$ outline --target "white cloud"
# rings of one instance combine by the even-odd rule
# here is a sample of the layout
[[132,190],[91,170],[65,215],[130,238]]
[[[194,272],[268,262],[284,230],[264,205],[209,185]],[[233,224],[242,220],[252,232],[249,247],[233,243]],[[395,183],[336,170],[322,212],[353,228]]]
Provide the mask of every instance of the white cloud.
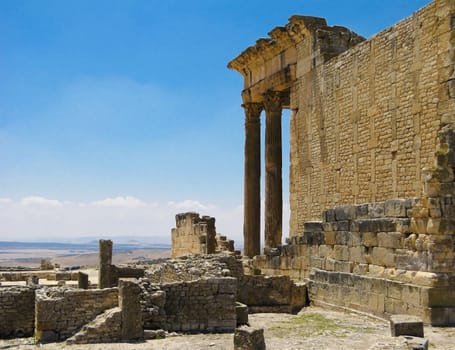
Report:
[[214,209],[215,207],[216,206],[210,204],[206,205],[197,200],[192,200],[188,199],[180,202],[169,201],[168,204],[169,207],[174,208],[180,210],[205,210]]
[[240,247],[243,240],[242,236],[243,214],[242,206],[235,205],[231,207],[203,203],[197,200],[190,199],[160,203],[148,202],[132,196],[125,196],[111,197],[93,202],[85,201],[73,201],[50,199],[37,196],[27,196],[18,201],[6,198],[0,198],[1,209],[0,214],[0,240],[50,240],[61,241],[83,237],[99,237],[110,236],[115,242],[115,237],[136,236],[150,237],[152,241],[155,237],[161,241],[163,237],[170,239],[170,233],[175,224],[175,213],[189,211],[195,211],[202,215],[209,215],[216,218],[217,231],[236,241],[236,247]]
[[97,206],[112,207],[121,207],[136,208],[141,207],[146,205],[146,203],[137,198],[130,196],[117,196],[119,197],[112,198],[108,198],[98,201],[96,201],[90,204],[92,204]]
[[37,196],[28,196],[30,197],[25,197],[21,200],[21,204],[26,206],[35,205],[49,206],[56,207],[63,205],[60,201],[52,199],[48,199],[43,197]]

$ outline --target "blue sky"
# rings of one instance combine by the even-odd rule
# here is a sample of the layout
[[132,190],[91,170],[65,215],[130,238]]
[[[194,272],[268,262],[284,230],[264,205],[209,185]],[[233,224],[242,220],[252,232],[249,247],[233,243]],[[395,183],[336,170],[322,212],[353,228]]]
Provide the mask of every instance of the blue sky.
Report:
[[[335,1],[331,0],[282,1],[238,0],[60,1],[0,0],[0,229],[0,240],[27,239],[71,239],[75,237],[105,235],[168,236],[177,212],[191,210],[217,217],[217,229],[240,241],[242,234],[243,155],[244,133],[240,94],[242,83],[241,75],[226,68],[227,62],[276,26],[285,25],[292,14],[301,14],[325,17],[330,25],[344,25],[367,38],[427,4],[428,0]],[[284,178],[287,192],[288,148],[286,144]],[[288,140],[289,118],[284,115],[284,140]]]

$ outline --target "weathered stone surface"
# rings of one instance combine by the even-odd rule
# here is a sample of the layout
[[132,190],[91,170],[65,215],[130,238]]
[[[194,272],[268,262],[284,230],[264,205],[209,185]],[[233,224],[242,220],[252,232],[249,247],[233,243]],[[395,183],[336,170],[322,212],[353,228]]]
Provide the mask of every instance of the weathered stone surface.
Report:
[[112,256],[112,246],[113,244],[111,240],[99,240],[99,265],[98,284],[99,288],[110,288],[114,286],[113,280]]
[[406,338],[405,345],[406,343],[408,349],[411,350],[428,350],[429,346],[429,339],[423,339],[418,337],[414,337],[408,336]]
[[143,332],[142,311],[140,301],[140,297],[141,289],[137,283],[130,281],[121,280],[119,284],[119,306],[121,310],[121,338],[125,340],[135,340],[143,338]]
[[13,286],[15,287],[0,287],[0,338],[21,337],[28,337],[33,335],[34,329],[35,305],[35,287]]
[[64,288],[55,288],[36,290],[35,313],[35,336],[38,341],[61,341],[66,339],[73,335],[84,325],[91,321],[98,315],[111,308],[118,306],[118,291],[116,288],[92,290],[88,290]]
[[266,348],[264,337],[264,333],[263,329],[257,329],[249,327],[241,326],[243,327],[236,328],[234,334],[234,350],[265,350]]
[[141,306],[145,329],[163,329],[167,331],[181,331],[185,332],[198,331],[225,332],[234,331],[237,322],[236,313],[237,279],[230,277],[222,277],[218,278],[208,278],[191,281],[168,283],[159,285],[151,283],[146,279],[140,280],[141,292]]
[[83,289],[88,289],[89,287],[89,283],[88,274],[82,272],[78,272],[78,288]]
[[200,217],[199,213],[189,212],[176,215],[176,227],[172,229],[171,238],[172,236],[172,243],[171,256],[175,258],[191,254],[212,254],[224,252],[235,253],[233,240],[227,240],[225,236],[217,235],[215,225],[215,218],[208,216],[204,216]]
[[424,332],[423,323],[421,319],[417,317],[413,316],[405,315],[392,315],[390,319],[391,335],[394,337],[403,335],[405,336],[424,337]]
[[235,310],[236,312],[236,317],[237,321],[236,324],[237,326],[248,325],[248,306],[239,302],[236,302]]

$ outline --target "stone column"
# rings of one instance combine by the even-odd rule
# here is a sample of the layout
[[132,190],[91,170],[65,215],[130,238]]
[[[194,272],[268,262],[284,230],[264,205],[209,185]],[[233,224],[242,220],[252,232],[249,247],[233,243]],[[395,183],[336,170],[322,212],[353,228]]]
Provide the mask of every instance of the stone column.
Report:
[[138,284],[132,281],[120,280],[119,285],[119,306],[121,310],[122,320],[121,324],[122,340],[134,340],[143,338],[142,312],[140,302],[140,297],[141,289]]
[[246,103],[243,105],[245,112],[245,152],[244,175],[244,255],[250,257],[260,254],[260,180],[261,164],[260,157],[261,153],[260,134],[260,116],[262,109],[262,104],[256,103]]
[[281,246],[282,234],[282,130],[281,126],[282,112],[282,101],[280,92],[270,91],[264,95],[264,108],[266,116],[265,156],[265,237],[265,248],[275,248]]
[[99,240],[99,265],[98,288],[102,289],[107,288],[113,287],[111,285],[111,276],[112,254],[112,248],[113,244],[111,240]]

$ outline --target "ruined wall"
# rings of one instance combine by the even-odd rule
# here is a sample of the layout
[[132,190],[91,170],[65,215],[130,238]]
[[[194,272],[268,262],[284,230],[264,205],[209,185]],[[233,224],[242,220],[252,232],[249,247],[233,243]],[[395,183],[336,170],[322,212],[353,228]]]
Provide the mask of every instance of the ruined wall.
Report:
[[237,301],[247,305],[250,313],[267,312],[280,312],[291,313],[300,311],[307,303],[306,293],[307,295],[306,285],[302,284],[297,284],[288,277],[284,275],[278,276],[250,275],[245,275],[238,278],[238,290]]
[[[382,315],[406,313],[422,317],[425,322],[435,325],[455,324],[455,257],[454,250],[455,244],[453,215],[455,206],[452,196],[407,200],[391,200],[370,204],[341,206],[323,211],[323,222],[307,222],[304,226],[304,235],[289,238],[289,244],[282,247],[281,254],[255,257],[255,265],[267,274],[284,274],[296,279],[310,279],[310,298],[313,303],[327,303]],[[437,224],[432,224],[431,220],[436,220]]]
[[216,240],[215,219],[211,217],[207,216],[200,217],[198,213],[184,213],[176,215],[176,227],[172,229],[172,245],[171,256],[174,258],[180,256],[191,254],[210,254],[215,252]]
[[153,329],[163,329],[169,331],[179,331],[188,332],[192,331],[231,332],[236,328],[236,315],[235,306],[237,290],[237,279],[230,277],[210,278],[184,282],[167,283],[160,285],[154,284],[145,279],[141,280],[140,285],[142,289],[141,302],[143,312],[144,328]]
[[243,275],[243,270],[242,261],[238,256],[234,256],[222,254],[209,254],[190,257],[187,256],[175,259],[168,259],[157,263],[153,262],[149,265],[143,264],[146,270],[145,275],[147,279],[153,283],[165,283],[181,281],[188,281],[197,280],[203,277],[239,277]]
[[374,202],[383,201],[390,198],[407,198],[422,196],[422,168],[432,167],[437,144],[437,134],[443,124],[452,123],[454,106],[452,85],[453,61],[452,42],[452,17],[455,12],[453,0],[437,0],[409,17],[349,50],[325,62],[324,51],[329,44],[328,35],[320,29],[297,45],[297,80],[291,89],[291,170],[290,175],[291,235],[302,235],[304,221],[319,220],[322,210],[336,205]]
[[14,287],[0,287],[0,338],[19,337],[28,337],[32,336],[34,331],[35,299],[35,288],[29,287],[22,287],[16,286]]
[[91,290],[65,289],[59,288],[49,288],[37,291],[36,295],[35,314],[35,336],[38,340],[45,341],[59,341],[64,340],[75,334],[81,327],[94,319],[99,314],[105,310],[118,306],[118,288]]
[[11,282],[22,281],[26,281],[32,277],[32,276],[36,276],[40,279],[45,279],[49,281],[62,281],[60,280],[69,281],[78,281],[78,272],[56,272],[44,271],[46,272],[38,271],[34,271],[32,272],[0,272],[0,280]]

